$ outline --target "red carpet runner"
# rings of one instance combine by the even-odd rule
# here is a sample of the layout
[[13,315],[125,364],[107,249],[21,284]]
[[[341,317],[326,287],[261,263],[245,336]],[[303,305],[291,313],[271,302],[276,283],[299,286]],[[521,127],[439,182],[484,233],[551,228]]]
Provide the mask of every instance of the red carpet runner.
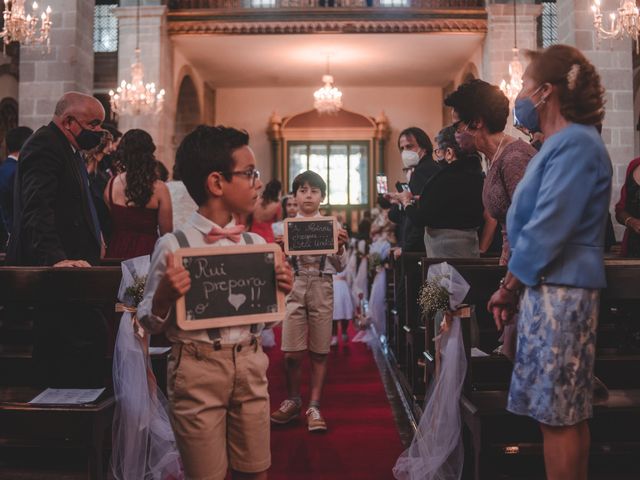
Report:
[[[283,426],[272,426],[271,444],[272,456],[272,466],[269,472],[269,480],[387,480],[393,478],[391,470],[403,449],[373,355],[362,342],[332,348],[324,391],[321,411],[327,422],[329,430],[324,434],[310,434],[306,428],[306,417],[302,416],[299,421]],[[283,360],[283,355],[279,348],[279,332],[276,331],[278,346],[267,350],[271,362],[268,373],[272,409],[277,408],[286,395]],[[304,365],[302,394],[304,410],[308,404],[308,391],[309,365],[308,359]]]

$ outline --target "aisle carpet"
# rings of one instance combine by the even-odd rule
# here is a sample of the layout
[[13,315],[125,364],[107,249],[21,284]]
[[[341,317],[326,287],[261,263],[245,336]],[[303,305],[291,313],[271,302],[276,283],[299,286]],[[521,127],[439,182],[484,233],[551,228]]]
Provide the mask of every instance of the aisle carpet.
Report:
[[[303,414],[298,421],[282,426],[273,426],[271,440],[272,466],[269,472],[269,480],[387,480],[393,478],[391,470],[403,449],[373,355],[363,343],[349,343],[345,346],[333,347],[329,357],[329,365],[321,409],[330,430],[323,434],[310,434],[306,428],[306,418]],[[286,387],[284,375],[283,355],[279,348],[279,328],[276,328],[277,346],[267,350],[271,362],[268,373],[272,408],[276,409],[286,396]],[[310,368],[308,358],[304,365],[302,395],[304,409],[308,404],[308,385]]]

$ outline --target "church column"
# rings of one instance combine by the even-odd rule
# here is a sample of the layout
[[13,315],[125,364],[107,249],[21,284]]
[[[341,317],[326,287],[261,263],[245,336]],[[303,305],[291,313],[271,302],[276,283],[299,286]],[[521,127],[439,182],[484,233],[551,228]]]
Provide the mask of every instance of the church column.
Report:
[[[121,114],[118,119],[118,128],[124,132],[133,128],[144,129],[151,135],[157,148],[156,155],[170,170],[174,162],[175,147],[174,138],[176,103],[173,86],[173,76],[172,47],[168,36],[167,17],[167,7],[163,5],[148,5],[155,0],[142,2],[146,4],[140,7],[139,42],[144,73],[144,83],[154,82],[158,88],[166,91],[163,111],[158,114],[130,116]],[[135,60],[136,32],[136,1],[124,0],[121,7],[113,10],[119,21],[118,78],[118,82],[131,79],[131,65]]]
[[[633,93],[632,42],[628,39],[622,40],[602,41],[598,47],[597,37],[593,25],[593,15],[590,9],[590,2],[583,0],[558,0],[558,42],[577,47],[594,65],[599,73],[606,92],[606,112],[602,134],[613,164],[613,180],[612,207],[618,201],[620,189],[624,182],[627,165],[634,157],[635,122],[633,108]],[[614,220],[614,226],[619,239],[624,228]],[[610,11],[606,11],[605,21],[607,16]]]
[[[488,30],[485,39],[483,57],[483,80],[499,86],[503,79],[507,81],[509,74],[509,64],[513,58],[514,30],[513,3],[497,3],[493,0],[489,0],[486,7],[488,15]],[[517,0],[516,11],[517,39],[517,45],[521,52],[526,49],[537,49],[537,19],[541,12],[543,6],[530,3],[523,3],[523,0]],[[521,53],[520,60],[526,66],[526,60]]]
[[93,22],[86,19],[93,19],[94,11],[94,0],[48,0],[41,3],[41,9],[50,4],[52,11],[52,27],[50,32],[51,46],[49,54],[39,46],[21,47],[20,52],[19,89],[19,124],[35,129],[50,122],[57,102],[66,91],[76,91],[91,94],[93,90]]

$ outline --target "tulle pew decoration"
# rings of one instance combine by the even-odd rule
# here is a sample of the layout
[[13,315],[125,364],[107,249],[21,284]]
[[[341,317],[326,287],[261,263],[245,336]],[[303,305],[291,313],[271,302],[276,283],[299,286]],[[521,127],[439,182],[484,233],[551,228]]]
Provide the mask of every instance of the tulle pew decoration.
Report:
[[150,264],[149,256],[143,256],[121,262],[122,278],[118,295],[120,303],[116,304],[116,311],[122,312],[113,358],[113,382],[116,401],[112,431],[112,450],[111,469],[115,480],[180,480],[184,478],[173,432],[169,421],[167,400],[158,387],[151,365],[149,354],[149,336],[137,321],[137,306],[141,300]]
[[461,479],[464,460],[464,452],[462,440],[462,421],[459,402],[465,379],[467,365],[460,321],[461,316],[468,317],[469,308],[461,305],[470,288],[464,278],[450,265],[444,262],[429,267],[427,279],[421,290],[419,302],[423,312],[429,319],[437,312],[443,312],[443,319],[440,324],[439,333],[434,339],[436,350],[436,376],[427,390],[424,411],[411,444],[400,456],[393,470],[394,477],[399,480],[457,480]]

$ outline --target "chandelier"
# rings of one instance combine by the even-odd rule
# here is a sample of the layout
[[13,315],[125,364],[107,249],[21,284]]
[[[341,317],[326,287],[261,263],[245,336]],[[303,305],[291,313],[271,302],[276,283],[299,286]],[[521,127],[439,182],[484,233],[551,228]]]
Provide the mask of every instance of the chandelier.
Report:
[[314,92],[314,108],[321,114],[336,114],[342,107],[342,92],[333,85],[334,80],[332,75],[330,74],[329,61],[329,57],[327,57],[327,73],[322,77],[323,87]]
[[131,81],[122,80],[120,86],[115,90],[109,91],[111,109],[114,113],[134,116],[137,115],[148,115],[160,113],[164,103],[165,89],[158,90],[154,82],[144,84],[144,75],[143,66],[140,60],[139,35],[139,18],[140,4],[138,0],[136,14],[136,38],[135,61],[131,66]]
[[639,10],[634,0],[621,0],[617,13],[611,12],[609,15],[610,21],[608,30],[603,24],[603,16],[600,9],[601,0],[595,0],[591,7],[594,17],[594,27],[596,31],[598,40],[603,39],[620,39],[626,36],[636,41],[636,52],[640,55],[640,17]]
[[27,14],[25,10],[25,0],[4,0],[5,7],[3,12],[4,26],[0,36],[3,40],[5,46],[12,42],[18,42],[26,46],[37,44],[46,45],[48,51],[50,47],[50,31],[52,24],[50,17],[52,12],[50,5],[38,16],[38,4],[34,1],[31,7],[31,13]]
[[513,3],[514,31],[514,46],[512,50],[513,56],[508,68],[509,74],[509,82],[503,79],[499,87],[509,100],[510,104],[513,104],[523,85],[522,77],[524,68],[519,60],[519,50],[517,47],[517,29],[516,6],[516,1],[514,0]]

